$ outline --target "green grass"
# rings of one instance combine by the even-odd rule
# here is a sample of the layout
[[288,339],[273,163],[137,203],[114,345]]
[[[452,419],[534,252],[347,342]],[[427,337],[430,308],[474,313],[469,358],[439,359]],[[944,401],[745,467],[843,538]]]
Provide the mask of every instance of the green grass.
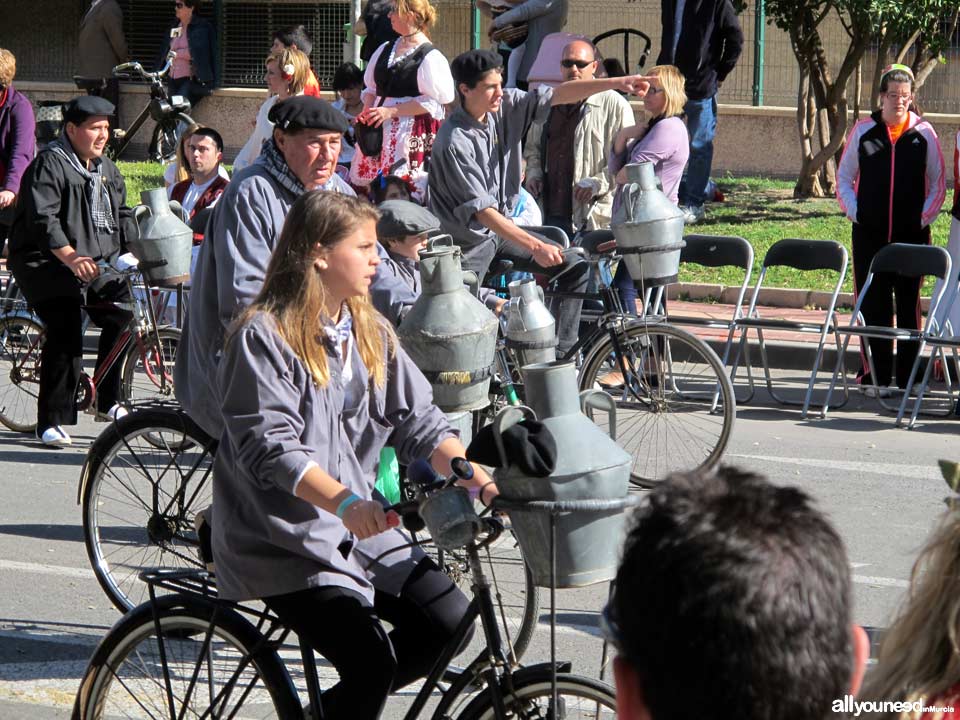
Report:
[[[717,181],[726,197],[726,202],[708,204],[706,220],[688,229],[699,233],[742,236],[752,244],[755,254],[754,278],[767,250],[774,242],[784,238],[839,240],[850,252],[850,223],[841,212],[836,199],[798,200],[791,199],[794,182],[753,177],[737,178],[727,177]],[[118,166],[126,179],[129,203],[137,203],[142,190],[163,186],[162,166],[156,163],[140,162],[120,162]],[[832,287],[828,273],[791,271],[787,269],[773,269],[768,275],[765,284],[771,287],[787,287],[829,291]],[[688,265],[681,269],[680,280],[684,282],[714,283],[733,285],[740,283],[737,271]],[[940,215],[933,225],[934,244],[945,247],[950,227],[950,195]],[[844,290],[852,291],[852,274],[849,269]]]
[[144,162],[128,162],[122,161],[117,163],[119,169],[125,179],[128,201],[131,206],[140,202],[140,193],[144,190],[164,187],[163,172],[164,166],[158,163]]

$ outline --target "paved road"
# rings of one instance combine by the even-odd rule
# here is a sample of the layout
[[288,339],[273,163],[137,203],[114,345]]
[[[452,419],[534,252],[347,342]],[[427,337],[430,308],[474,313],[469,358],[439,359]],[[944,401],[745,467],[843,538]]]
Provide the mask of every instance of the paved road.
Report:
[[[857,398],[826,421],[800,421],[798,411],[755,404],[741,408],[727,460],[763,472],[779,483],[800,485],[814,495],[840,529],[853,564],[857,622],[874,627],[884,627],[905,591],[912,561],[941,510],[945,489],[934,464],[938,457],[958,457],[958,421],[927,421],[911,432],[894,429],[891,417],[877,415],[872,402]],[[0,718],[34,720],[67,717],[79,677],[97,640],[117,618],[88,569],[75,487],[86,447],[101,427],[85,419],[75,432],[75,447],[60,451],[45,450],[21,436],[0,430],[0,623]],[[589,675],[598,673],[600,647],[596,614],[604,599],[604,587],[558,593],[558,656],[576,659],[575,670]],[[546,659],[549,655],[546,626],[542,627],[527,658]],[[401,701],[388,707],[388,717],[399,717]]]

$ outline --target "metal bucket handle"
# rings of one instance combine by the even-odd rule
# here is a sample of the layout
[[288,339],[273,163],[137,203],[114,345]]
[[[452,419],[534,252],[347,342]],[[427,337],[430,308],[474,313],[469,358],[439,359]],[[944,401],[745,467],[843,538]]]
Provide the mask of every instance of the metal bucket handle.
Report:
[[444,235],[439,235],[429,238],[427,242],[427,250],[430,251],[437,247],[456,247],[459,249],[454,243],[452,236],[448,234],[442,234]]
[[141,237],[140,228],[141,216],[151,216],[152,212],[148,206],[144,205],[138,205],[133,208],[134,224],[136,227],[138,241]]
[[498,413],[494,420],[493,427],[494,442],[503,468],[508,467],[508,462],[502,437],[503,432],[524,419],[537,420],[535,412],[530,407],[522,405],[515,405],[506,407]]
[[463,270],[462,273],[463,281],[472,296],[479,298],[480,282],[476,272],[468,270]]
[[589,389],[581,392],[579,396],[580,400],[581,410],[585,414],[588,407],[608,412],[608,420],[609,434],[612,440],[616,441],[616,403],[613,397],[608,393],[604,391],[596,389]]
[[189,215],[179,202],[175,200],[169,200],[170,211],[184,223],[189,225],[190,220]]
[[634,197],[637,192],[642,193],[644,192],[643,188],[637,183],[629,183],[622,189],[622,199],[620,205],[626,212],[626,217],[625,222],[630,223],[634,223],[633,211],[634,201]]

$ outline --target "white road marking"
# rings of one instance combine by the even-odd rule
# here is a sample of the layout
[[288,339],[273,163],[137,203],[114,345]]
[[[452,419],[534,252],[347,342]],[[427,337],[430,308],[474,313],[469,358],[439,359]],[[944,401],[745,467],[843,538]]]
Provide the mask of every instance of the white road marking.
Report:
[[95,580],[95,576],[92,569],[50,565],[28,562],[0,559],[0,571],[8,570],[12,571],[54,575],[74,578]]
[[829,469],[864,475],[880,475],[923,480],[935,480],[942,484],[942,479],[938,468],[934,465],[927,466],[886,463],[874,463],[858,461],[850,461],[804,458],[728,453],[725,457],[819,468]]

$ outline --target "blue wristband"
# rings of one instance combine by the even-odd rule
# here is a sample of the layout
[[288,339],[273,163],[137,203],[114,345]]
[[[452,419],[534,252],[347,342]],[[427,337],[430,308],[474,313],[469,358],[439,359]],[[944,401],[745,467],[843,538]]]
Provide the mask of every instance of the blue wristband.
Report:
[[353,504],[362,500],[359,496],[352,492],[348,497],[341,501],[336,510],[336,514],[338,518],[342,519],[347,509]]

